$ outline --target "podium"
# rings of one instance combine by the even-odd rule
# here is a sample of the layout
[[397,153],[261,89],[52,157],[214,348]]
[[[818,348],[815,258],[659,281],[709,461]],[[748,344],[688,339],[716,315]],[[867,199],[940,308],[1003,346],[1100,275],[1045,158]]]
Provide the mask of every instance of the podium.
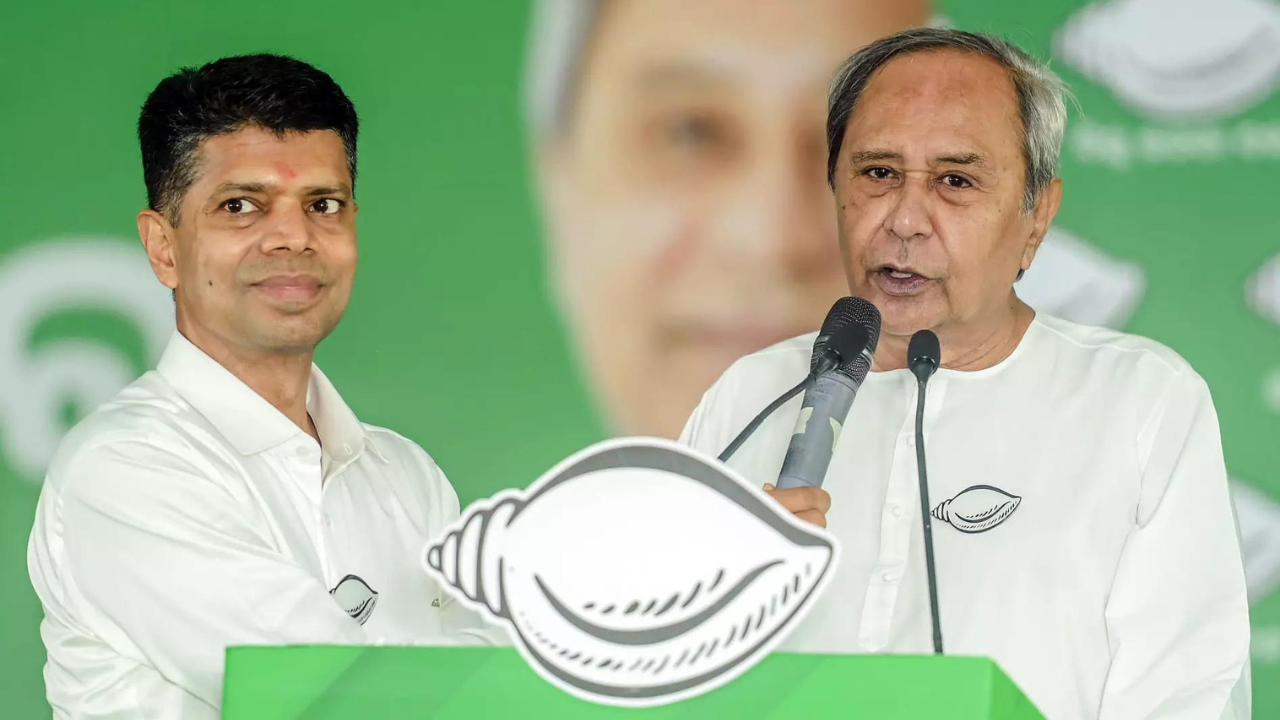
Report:
[[638,709],[599,705],[575,698],[539,677],[513,648],[461,646],[439,647],[290,646],[286,647],[234,647],[227,650],[223,720],[313,720],[347,718],[460,720],[515,718],[567,720],[606,718],[633,720],[668,719],[854,720],[858,719],[1043,720],[1043,716],[993,661],[984,658],[895,655],[818,655],[775,652],[736,679],[701,696],[658,707]]

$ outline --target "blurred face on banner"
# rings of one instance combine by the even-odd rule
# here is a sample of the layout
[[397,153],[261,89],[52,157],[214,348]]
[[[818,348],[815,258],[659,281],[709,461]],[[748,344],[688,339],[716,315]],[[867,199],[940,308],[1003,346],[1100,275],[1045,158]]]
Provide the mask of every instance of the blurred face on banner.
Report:
[[165,286],[175,290],[178,328],[201,347],[231,348],[238,354],[309,352],[336,327],[349,301],[357,259],[352,184],[342,139],[331,131],[289,132],[282,136],[256,126],[207,138],[198,151],[195,180],[182,198],[175,226],[165,215],[149,209],[139,214],[139,229],[156,275]]
[[1011,290],[1019,270],[1028,268],[1058,206],[1062,183],[1054,179],[1030,213],[1024,209],[1026,177],[1018,99],[1009,72],[992,60],[973,54],[947,50],[908,54],[890,60],[871,77],[847,125],[834,177],[842,253],[851,293],[872,301],[883,314],[883,336],[895,336],[903,344],[917,330],[929,328],[961,347],[979,345],[1003,328],[1014,311],[1029,312]]
[[834,69],[861,45],[901,29],[927,24],[931,10],[924,0],[811,0],[790,2],[726,0],[611,0],[598,6],[561,125],[539,139],[540,173],[549,227],[552,282],[577,342],[584,367],[615,431],[675,437],[702,394],[735,358],[818,327],[832,302],[849,291],[841,267],[831,195],[825,179],[826,94]]

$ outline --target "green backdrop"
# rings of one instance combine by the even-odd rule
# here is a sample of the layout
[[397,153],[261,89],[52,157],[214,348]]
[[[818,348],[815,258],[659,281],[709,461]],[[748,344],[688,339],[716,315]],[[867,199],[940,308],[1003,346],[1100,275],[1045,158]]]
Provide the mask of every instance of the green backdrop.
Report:
[[[528,7],[522,3],[407,3],[207,4],[191,2],[10,4],[0,12],[0,168],[0,548],[0,716],[44,717],[40,608],[27,580],[25,553],[44,457],[66,425],[148,367],[164,338],[152,320],[169,309],[137,243],[133,216],[145,201],[134,131],[137,108],[158,79],[178,68],[230,54],[269,50],[297,55],[329,71],[351,95],[362,117],[360,201],[361,266],[352,308],[317,359],[363,420],[396,429],[426,447],[451,477],[464,504],[508,486],[527,484],[555,461],[603,436],[548,297],[518,102]],[[1280,166],[1280,102],[1266,73],[1222,62],[1233,29],[1280,47],[1280,10],[1270,3],[1223,2],[1215,17],[1146,30],[1147,0],[1125,0],[1081,15],[1082,2],[988,0],[944,5],[946,19],[960,27],[998,31],[1052,61],[1077,94],[1084,114],[1074,111],[1063,158],[1066,198],[1057,226],[1094,249],[1077,256],[1107,269],[1138,269],[1128,308],[1107,319],[1173,345],[1207,377],[1218,405],[1230,471],[1250,504],[1245,538],[1253,587],[1255,716],[1280,714],[1280,593],[1275,593],[1280,493],[1280,227],[1271,198]],[[483,351],[498,326],[519,354],[517,362]],[[1072,288],[1070,278],[1050,287],[1086,305],[1101,290]],[[1192,33],[1157,42],[1143,34]]]

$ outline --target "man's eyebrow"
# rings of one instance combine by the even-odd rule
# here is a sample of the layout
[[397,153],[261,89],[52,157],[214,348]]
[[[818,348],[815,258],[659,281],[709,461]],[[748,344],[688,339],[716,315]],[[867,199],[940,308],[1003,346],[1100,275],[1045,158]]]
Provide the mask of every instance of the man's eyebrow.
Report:
[[260,183],[247,183],[225,182],[215,188],[214,193],[220,193],[230,191],[235,191],[253,193],[263,193],[267,191],[267,185]]
[[862,150],[853,152],[848,156],[850,164],[858,164],[866,162],[888,160],[902,160],[902,156],[898,153],[885,150]]
[[[239,192],[263,194],[274,190],[276,186],[254,182],[225,182],[215,188],[214,194],[220,194],[227,192]],[[333,195],[344,197],[350,197],[352,193],[349,186],[344,183],[334,185],[312,186],[304,189],[303,194],[306,197]]]
[[351,193],[349,186],[343,184],[332,186],[320,186],[310,187],[306,189],[304,196],[308,197],[325,196],[334,196],[349,197]]
[[942,156],[935,158],[935,164],[974,165],[980,167],[986,167],[988,164],[984,158],[976,153],[971,152],[959,154]]
[[[986,169],[990,165],[984,157],[974,152],[963,152],[944,155],[934,158],[932,164],[971,165]],[[890,160],[897,161],[903,160],[901,154],[885,150],[861,150],[850,153],[849,158],[850,164],[859,164],[869,162]]]
[[727,74],[719,68],[687,62],[668,62],[647,67],[636,74],[636,84],[643,88],[659,87],[673,85],[704,86],[719,84],[723,82]]

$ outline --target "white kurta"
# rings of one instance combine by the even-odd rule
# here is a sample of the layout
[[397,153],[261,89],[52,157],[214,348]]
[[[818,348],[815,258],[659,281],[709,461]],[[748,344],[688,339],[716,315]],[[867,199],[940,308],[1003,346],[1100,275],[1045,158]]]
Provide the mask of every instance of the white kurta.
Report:
[[41,630],[48,653],[45,676],[49,698],[57,718],[214,718],[220,705],[225,647],[244,644],[468,642],[497,636],[429,579],[420,564],[424,545],[459,515],[458,498],[442,472],[419,446],[389,430],[361,424],[320,371],[313,368],[307,405],[323,443],[318,443],[206,354],[176,333],[158,365],[77,426],[62,443],[47,474],[29,547],[29,570],[45,612]]
[[[1207,385],[1180,356],[1152,340],[1039,316],[1009,358],[991,368],[971,373],[940,369],[929,384],[924,423],[931,508],[944,519],[932,520],[945,652],[995,658],[1050,720],[1204,719],[1248,717],[1248,611],[1239,542],[1228,491],[1218,423]],[[914,436],[916,381],[909,371],[873,372],[861,388],[835,448],[824,486],[833,498],[827,525],[841,543],[842,557],[832,583],[781,649],[836,653],[930,653],[932,646]],[[808,334],[740,359],[709,389],[684,430],[683,441],[716,456],[756,413],[807,374],[814,336]],[[781,407],[729,462],[754,483],[775,482],[800,411],[801,397]]]

